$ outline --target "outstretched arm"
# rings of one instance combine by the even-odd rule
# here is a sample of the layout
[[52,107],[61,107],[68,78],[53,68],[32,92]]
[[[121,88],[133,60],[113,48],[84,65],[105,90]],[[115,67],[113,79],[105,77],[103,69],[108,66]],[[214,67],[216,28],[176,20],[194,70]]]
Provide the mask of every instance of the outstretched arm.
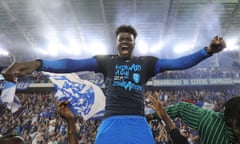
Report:
[[226,49],[226,44],[223,38],[217,36],[213,38],[208,47],[206,47],[190,55],[182,57],[175,59],[159,59],[156,64],[155,67],[155,73],[164,72],[162,71],[171,70],[181,70],[189,68],[197,64],[203,60],[207,58],[213,54],[222,51],[225,47]]
[[86,70],[91,71],[96,71],[97,69],[97,62],[95,58],[87,58],[89,59],[85,59],[77,60],[69,59],[51,60],[41,60],[41,65],[38,70],[41,71],[53,72],[58,73],[68,73],[82,71]]
[[70,59],[50,60],[39,60],[27,62],[16,62],[12,64],[6,69],[2,71],[2,73],[4,77],[7,81],[10,81],[15,82],[15,78],[18,77],[33,73],[33,72],[37,70],[40,71],[44,71],[58,73],[69,73],[74,72],[87,70],[90,71],[96,71],[97,69],[97,63],[96,59],[92,57],[93,58],[76,60]]

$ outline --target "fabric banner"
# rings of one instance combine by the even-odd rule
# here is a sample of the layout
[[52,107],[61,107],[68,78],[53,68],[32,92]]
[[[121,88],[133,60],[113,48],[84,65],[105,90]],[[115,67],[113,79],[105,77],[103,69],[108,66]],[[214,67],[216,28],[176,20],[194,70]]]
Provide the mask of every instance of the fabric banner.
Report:
[[7,104],[7,108],[11,110],[12,113],[15,113],[21,106],[21,104],[19,99],[16,95],[15,97],[16,88],[16,84],[14,83],[5,81],[4,84],[1,95],[1,99],[2,103],[3,103]]
[[48,77],[54,85],[55,89],[56,89],[55,98],[59,101],[69,101],[70,103],[70,108],[73,112],[76,115],[80,115],[82,116],[84,120],[86,120],[92,117],[96,113],[105,109],[105,96],[101,88],[100,88],[96,85],[86,80],[84,80],[80,79],[78,75],[75,73],[60,74],[44,72],[42,73],[48,76]]

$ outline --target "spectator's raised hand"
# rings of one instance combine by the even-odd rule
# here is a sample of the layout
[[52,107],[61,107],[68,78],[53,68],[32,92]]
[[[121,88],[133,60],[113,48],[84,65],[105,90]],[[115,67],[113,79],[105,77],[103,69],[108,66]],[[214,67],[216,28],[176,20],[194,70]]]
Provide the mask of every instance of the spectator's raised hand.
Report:
[[68,129],[67,128],[68,136],[68,144],[77,144],[77,139],[75,125],[75,120],[74,122],[75,117],[71,110],[68,107],[69,102],[68,101],[64,101],[57,104],[57,111],[60,116],[67,121],[67,125]]
[[150,107],[156,111],[158,115],[161,119],[166,119],[164,118],[168,117],[168,115],[165,110],[163,105],[162,104],[160,100],[160,98],[159,94],[155,92],[154,95],[149,95],[149,100],[151,104]]
[[62,101],[64,102],[59,102],[61,103],[57,104],[57,111],[60,116],[64,119],[68,121],[70,120],[74,120],[75,117],[71,110],[70,110],[68,106],[69,102],[67,101]]

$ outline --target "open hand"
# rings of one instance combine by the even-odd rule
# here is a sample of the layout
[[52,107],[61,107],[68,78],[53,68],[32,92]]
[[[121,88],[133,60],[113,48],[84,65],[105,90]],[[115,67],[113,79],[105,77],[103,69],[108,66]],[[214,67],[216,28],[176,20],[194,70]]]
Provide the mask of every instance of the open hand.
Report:
[[5,80],[16,83],[16,78],[19,77],[29,74],[30,74],[37,70],[36,69],[40,67],[41,63],[38,61],[34,61],[30,62],[15,62],[13,63],[7,68],[2,71],[2,75],[4,76]]

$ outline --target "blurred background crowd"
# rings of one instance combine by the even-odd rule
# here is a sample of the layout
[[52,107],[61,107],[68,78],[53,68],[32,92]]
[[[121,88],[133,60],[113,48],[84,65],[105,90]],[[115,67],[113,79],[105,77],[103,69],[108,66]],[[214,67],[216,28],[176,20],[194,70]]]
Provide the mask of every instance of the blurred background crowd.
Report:
[[[16,94],[19,98],[21,102],[21,107],[17,112],[13,113],[2,103],[0,105],[0,111],[1,115],[0,120],[0,134],[3,135],[11,133],[21,136],[25,139],[27,144],[67,144],[67,132],[66,123],[58,115],[56,111],[56,101],[54,97],[54,89],[42,90],[37,91],[25,89],[26,90],[18,90]],[[238,85],[220,85],[208,86],[179,86],[175,87],[159,86],[147,86],[145,91],[146,101],[148,100],[147,96],[157,92],[164,105],[169,105],[180,101],[184,101],[196,104],[197,106],[203,106],[198,104],[206,103],[210,105],[209,109],[219,112],[223,112],[223,104],[231,97],[240,94],[240,90]],[[177,79],[185,78],[185,76],[192,78],[204,78],[221,77],[237,79],[239,77],[238,73],[226,70],[217,70],[211,71],[208,69],[203,68],[196,70],[190,70],[177,73],[164,73],[156,76],[152,79]],[[95,138],[97,129],[101,121],[102,117],[94,118],[85,121],[78,115],[75,123],[78,135],[78,144],[92,144]],[[169,136],[164,122],[159,119],[148,117],[148,122],[152,129],[153,134],[157,144],[169,144]],[[183,136],[187,137],[190,143],[194,144],[198,144],[198,133],[193,129],[184,124],[180,118],[177,118],[173,120]],[[19,83],[51,83],[45,76],[40,73],[36,73],[31,76],[24,77],[19,79]],[[89,72],[83,72],[78,75],[98,85],[104,89],[103,79],[102,75]],[[147,106],[146,102],[146,115],[152,112]]]

